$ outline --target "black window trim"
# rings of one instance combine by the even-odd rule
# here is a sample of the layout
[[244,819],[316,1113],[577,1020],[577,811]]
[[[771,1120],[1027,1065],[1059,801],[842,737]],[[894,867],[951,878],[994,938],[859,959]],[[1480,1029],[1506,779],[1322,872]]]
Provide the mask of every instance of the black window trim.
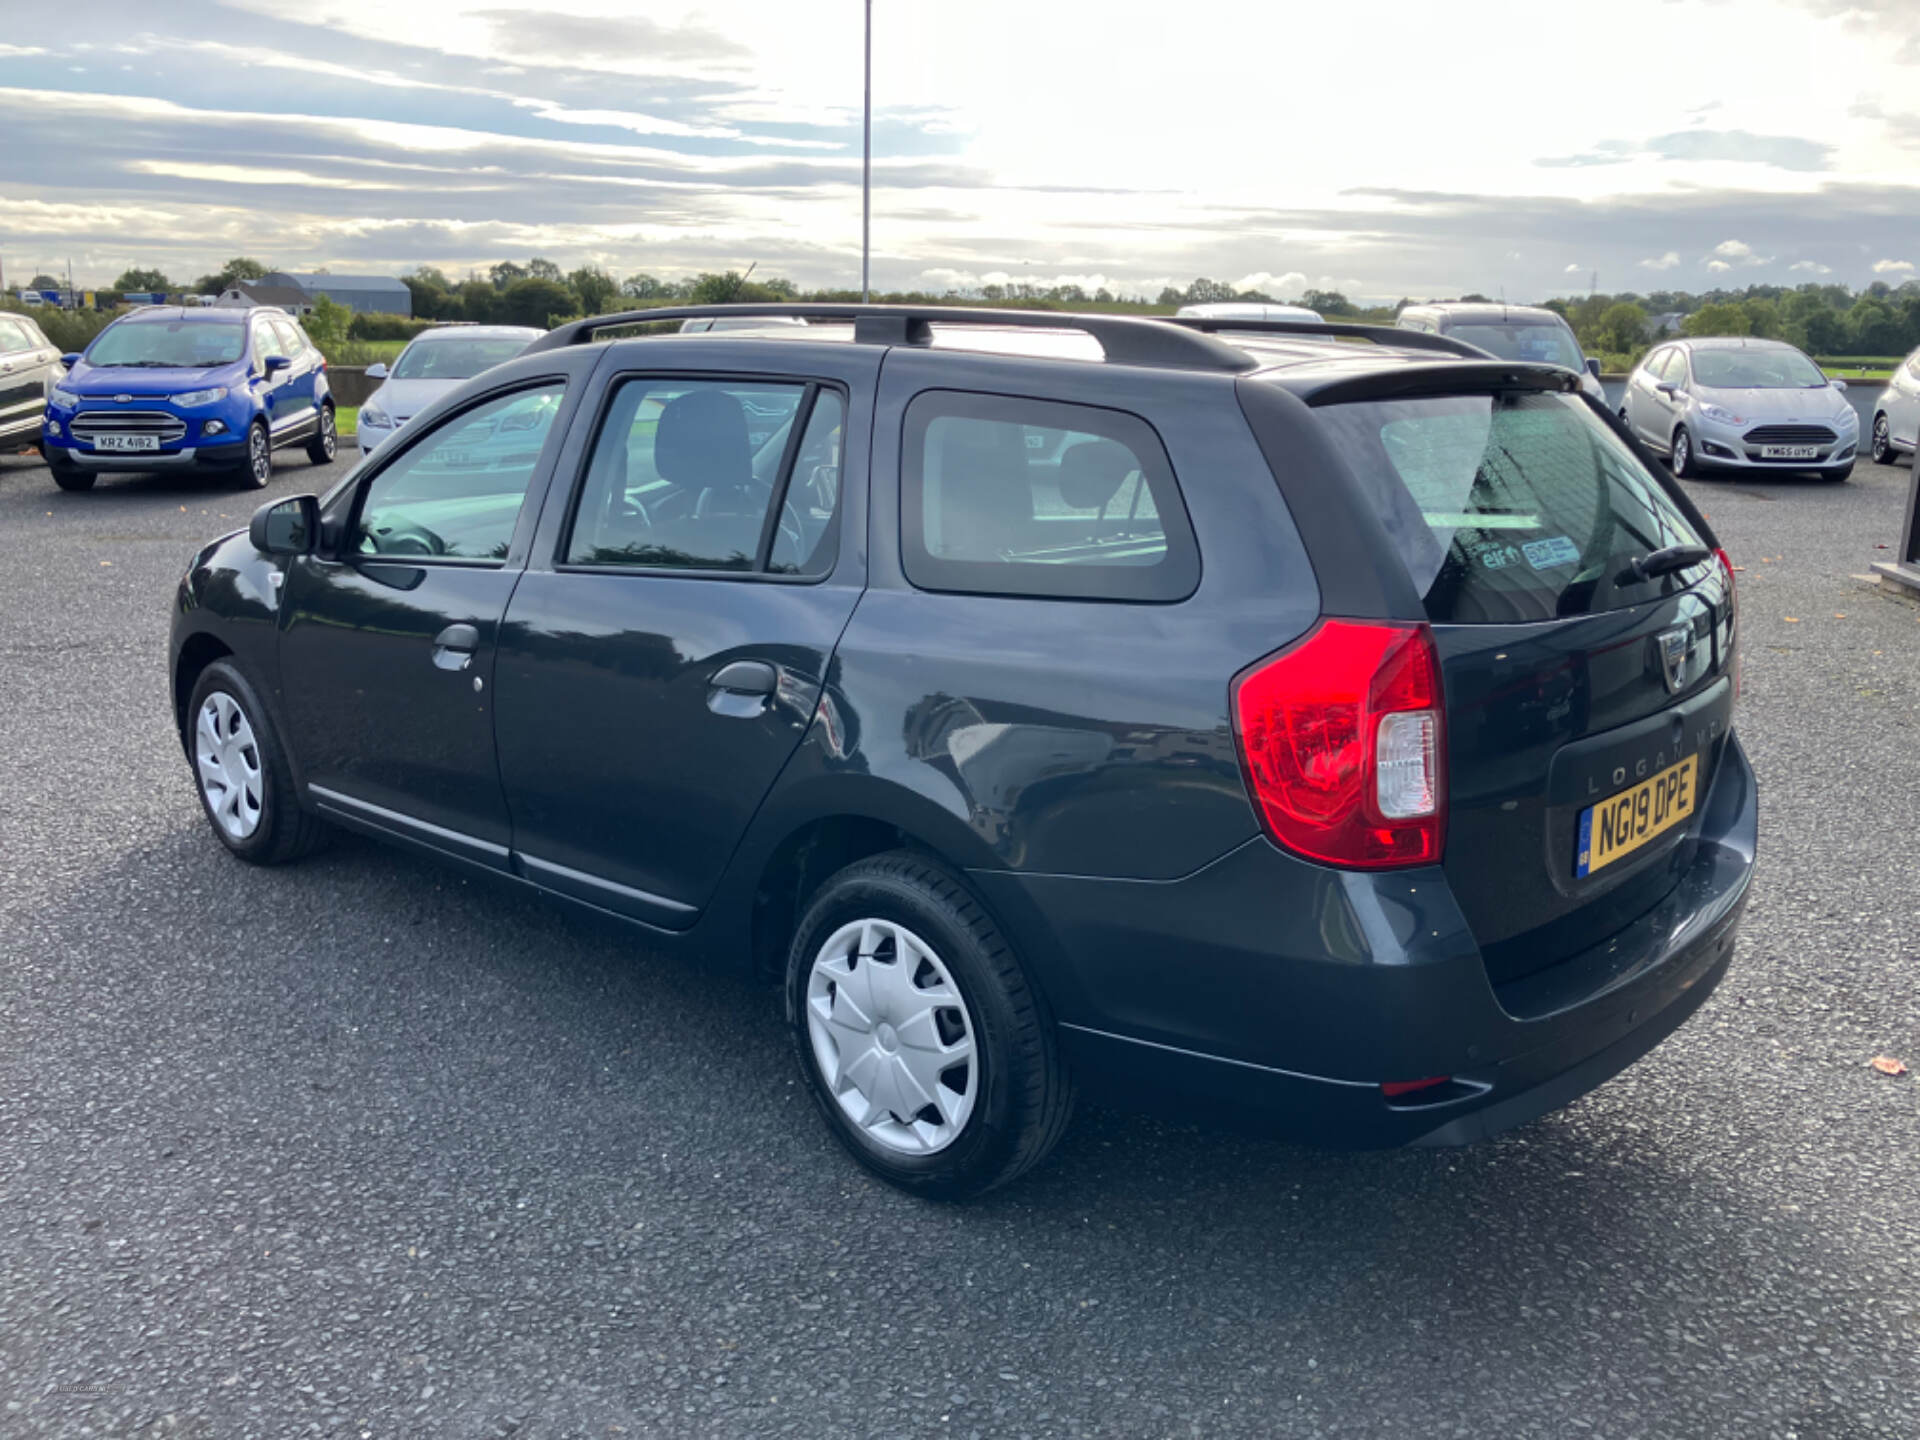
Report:
[[[563,405],[572,378],[564,374],[550,374],[526,379],[480,395],[410,436],[403,445],[397,438],[376,455],[376,463],[363,474],[350,473],[341,483],[341,487],[323,499],[323,512],[344,490],[348,496],[346,511],[339,529],[338,553],[331,558],[343,564],[475,569],[505,569],[512,563],[512,554],[500,558],[364,554],[351,547],[367,494],[375,482],[408,454],[415,451],[433,435],[485,405],[536,390],[558,387]],[[515,522],[516,533],[527,520],[527,504],[547,456],[547,450],[563,432],[562,415],[556,412],[555,423],[546,438],[523,497],[522,509]]]
[[[1202,557],[1182,490],[1162,436],[1148,419],[1132,411],[1082,401],[935,386],[916,392],[903,409],[899,476],[898,550],[902,573],[913,589],[929,592],[1086,603],[1169,605],[1184,603],[1198,591],[1203,573]],[[1153,494],[1167,544],[1165,562],[1152,567],[1035,565],[992,561],[960,561],[936,558],[925,549],[923,504],[926,427],[930,419],[950,416],[997,420],[1097,435],[1123,443],[1143,462],[1143,479]],[[1030,416],[1052,409],[1096,418],[1086,424],[1052,423]],[[943,401],[950,407],[928,417],[922,402]],[[1115,432],[1128,430],[1151,443],[1143,448]],[[1157,467],[1169,493],[1162,499],[1152,471]],[[1023,409],[1029,418],[1013,418]]]
[[[730,581],[759,584],[816,585],[828,582],[839,567],[844,484],[839,488],[828,530],[834,544],[834,562],[823,572],[808,576],[767,571],[780,509],[784,505],[801,442],[820,392],[833,391],[841,400],[844,426],[851,415],[851,395],[847,382],[836,378],[755,371],[717,371],[651,367],[617,372],[607,378],[587,444],[581,450],[550,562],[555,573],[568,574]],[[770,503],[752,570],[585,563],[567,559],[589,474],[616,397],[623,385],[634,381],[667,380],[796,386],[802,389]]]

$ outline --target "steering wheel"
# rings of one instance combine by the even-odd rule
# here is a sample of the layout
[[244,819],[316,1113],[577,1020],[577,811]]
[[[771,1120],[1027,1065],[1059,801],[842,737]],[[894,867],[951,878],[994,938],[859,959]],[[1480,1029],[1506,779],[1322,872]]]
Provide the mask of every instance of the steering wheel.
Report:
[[368,534],[375,543],[377,556],[443,556],[448,552],[445,540],[429,528],[412,521],[396,520]]

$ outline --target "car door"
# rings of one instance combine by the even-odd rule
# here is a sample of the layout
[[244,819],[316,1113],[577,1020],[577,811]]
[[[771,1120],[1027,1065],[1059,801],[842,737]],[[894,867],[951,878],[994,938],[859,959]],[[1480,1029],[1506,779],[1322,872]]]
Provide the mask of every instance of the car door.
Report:
[[1920,350],[1916,350],[1893,372],[1882,402],[1887,414],[1890,436],[1900,446],[1911,449],[1915,448],[1920,432]]
[[1656,387],[1661,383],[1661,374],[1672,352],[1670,347],[1660,347],[1651,352],[1629,378],[1624,400],[1627,411],[1627,424],[1637,437],[1645,442],[1652,437],[1656,416],[1663,414],[1659,407],[1660,398]]
[[809,346],[735,339],[703,342],[727,369],[612,373],[597,405],[596,442],[579,456],[572,484],[555,483],[527,571],[511,601],[497,656],[496,731],[518,862],[529,879],[577,899],[665,928],[688,927],[708,901],[750,820],[813,719],[835,645],[864,589],[866,456],[878,347]]
[[48,364],[36,333],[31,333],[28,323],[6,315],[0,315],[0,436],[10,436],[36,430],[44,408]]
[[511,833],[495,760],[493,675],[499,625],[517,581],[568,409],[565,376],[548,376],[485,393],[392,450],[329,501],[323,521],[324,552],[295,558],[286,572],[279,621],[280,690],[291,747],[312,798],[328,813],[505,869]]
[[271,431],[277,436],[284,431],[288,417],[292,380],[290,367],[275,371],[269,368],[268,361],[275,357],[288,358],[284,344],[267,315],[256,315],[250,324],[253,353],[253,384],[262,401],[263,410]]
[[300,428],[309,430],[317,419],[316,386],[320,375],[321,357],[291,320],[273,316],[270,321],[284,353],[290,357],[291,365],[286,373],[285,402],[289,434],[295,429],[295,422],[302,422]]

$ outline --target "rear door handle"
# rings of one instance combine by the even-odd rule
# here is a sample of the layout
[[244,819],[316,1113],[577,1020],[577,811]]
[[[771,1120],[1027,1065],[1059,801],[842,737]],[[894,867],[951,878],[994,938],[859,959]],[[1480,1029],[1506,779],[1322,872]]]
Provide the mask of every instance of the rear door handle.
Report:
[[478,631],[472,624],[458,623],[446,627],[434,638],[432,660],[436,667],[451,670],[465,669],[479,643]]
[[777,691],[778,675],[774,666],[763,661],[739,660],[728,664],[715,674],[710,681],[710,689],[746,695],[769,696]]

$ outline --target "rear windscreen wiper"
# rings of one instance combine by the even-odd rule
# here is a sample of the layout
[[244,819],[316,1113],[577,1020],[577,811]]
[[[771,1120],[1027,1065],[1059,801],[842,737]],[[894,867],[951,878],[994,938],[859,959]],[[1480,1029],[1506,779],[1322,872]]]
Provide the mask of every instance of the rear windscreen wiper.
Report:
[[1684,569],[1703,562],[1712,558],[1712,550],[1700,544],[1677,544],[1654,551],[1645,557],[1635,557],[1630,563],[1630,570],[1633,577],[1643,581]]

